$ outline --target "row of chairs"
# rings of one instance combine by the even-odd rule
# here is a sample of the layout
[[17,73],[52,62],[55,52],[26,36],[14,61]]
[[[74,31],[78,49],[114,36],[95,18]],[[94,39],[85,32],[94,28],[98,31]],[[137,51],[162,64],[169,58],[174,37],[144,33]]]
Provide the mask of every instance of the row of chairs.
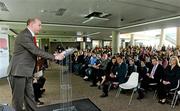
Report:
[[[139,73],[135,72],[133,72],[130,76],[127,82],[124,83],[119,85],[119,88],[116,94],[116,97],[118,97],[122,89],[128,90],[131,89],[133,90],[129,101],[128,105],[130,105],[132,101],[134,93],[136,92],[140,84],[139,83],[139,79],[138,81],[139,75]],[[179,80],[176,88],[170,90],[170,94],[173,94],[174,95],[172,100],[171,103],[171,108],[174,108],[180,95],[180,89],[179,91],[180,84],[180,80]],[[156,88],[153,96],[153,98],[156,98],[157,94],[157,90]],[[157,87],[157,83],[152,83],[148,85],[154,86],[156,85]],[[112,84],[110,84],[109,91],[110,89],[110,88]]]

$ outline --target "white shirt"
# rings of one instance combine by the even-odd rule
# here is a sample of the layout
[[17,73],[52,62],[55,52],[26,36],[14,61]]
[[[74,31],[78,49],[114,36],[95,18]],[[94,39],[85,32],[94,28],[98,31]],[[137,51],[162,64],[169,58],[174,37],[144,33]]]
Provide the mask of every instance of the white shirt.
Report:
[[30,32],[32,35],[33,38],[35,35],[33,31],[31,31],[27,26],[27,28]]

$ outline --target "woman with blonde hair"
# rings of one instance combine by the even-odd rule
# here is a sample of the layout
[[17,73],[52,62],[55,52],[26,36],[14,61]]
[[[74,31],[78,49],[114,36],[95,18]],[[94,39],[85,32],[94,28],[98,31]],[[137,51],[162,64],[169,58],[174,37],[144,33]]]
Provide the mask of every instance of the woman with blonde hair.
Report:
[[176,87],[178,83],[178,81],[180,78],[180,67],[178,58],[176,56],[172,56],[170,59],[169,64],[166,68],[165,70],[165,74],[162,77],[161,81],[159,85],[158,91],[159,103],[164,104],[166,101],[167,95],[170,90],[171,89]]

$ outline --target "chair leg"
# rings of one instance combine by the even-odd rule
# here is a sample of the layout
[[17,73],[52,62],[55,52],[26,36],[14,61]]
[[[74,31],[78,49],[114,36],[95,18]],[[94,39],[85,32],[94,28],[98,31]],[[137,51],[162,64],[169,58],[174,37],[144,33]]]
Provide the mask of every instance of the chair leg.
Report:
[[154,92],[153,98],[154,100],[157,96],[157,88]]
[[129,104],[127,105],[130,105],[133,98],[133,96],[135,92],[136,89],[134,88],[132,93],[131,96],[130,101],[129,99]]
[[121,88],[119,87],[115,97],[119,97],[121,90]]
[[179,95],[177,94],[174,101],[173,106],[172,104],[171,108],[175,108],[175,106],[179,97]]
[[172,102],[171,103],[171,107],[173,107],[176,97],[177,93],[177,91],[175,91]]
[[108,89],[109,92],[112,85],[112,83],[110,83]]

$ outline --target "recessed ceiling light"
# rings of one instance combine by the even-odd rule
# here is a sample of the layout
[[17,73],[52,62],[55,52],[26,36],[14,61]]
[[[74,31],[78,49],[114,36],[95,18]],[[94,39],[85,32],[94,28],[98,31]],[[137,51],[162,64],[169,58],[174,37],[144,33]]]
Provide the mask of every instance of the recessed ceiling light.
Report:
[[39,11],[41,12],[42,13],[46,12],[47,11],[43,9]]

